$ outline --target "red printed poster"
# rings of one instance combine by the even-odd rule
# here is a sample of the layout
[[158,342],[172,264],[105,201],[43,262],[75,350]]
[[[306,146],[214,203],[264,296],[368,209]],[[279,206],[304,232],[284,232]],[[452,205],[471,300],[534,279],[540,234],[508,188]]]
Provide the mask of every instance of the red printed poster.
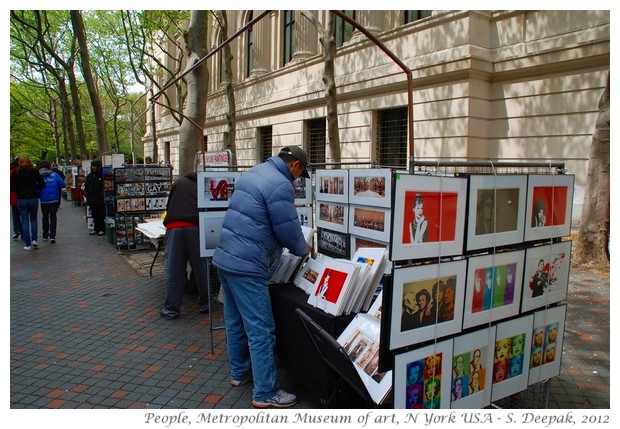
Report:
[[458,193],[454,192],[418,192],[413,190],[405,192],[402,243],[407,244],[412,243],[412,239],[415,235],[415,230],[419,229],[423,230],[420,240],[417,242],[429,242],[454,241],[456,237],[457,205],[458,201]]
[[[531,217],[532,221],[532,226],[550,226],[563,225],[567,223],[565,217],[568,191],[568,187],[564,186],[535,186],[533,189],[533,200]],[[536,219],[541,219],[538,224],[536,224]]]

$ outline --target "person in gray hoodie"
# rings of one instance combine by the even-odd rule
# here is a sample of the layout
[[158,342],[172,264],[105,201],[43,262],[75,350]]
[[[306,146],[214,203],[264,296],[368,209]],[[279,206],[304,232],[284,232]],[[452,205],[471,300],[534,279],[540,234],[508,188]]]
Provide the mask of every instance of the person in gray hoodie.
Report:
[[38,163],[39,172],[45,182],[45,187],[40,190],[39,197],[42,214],[42,233],[44,241],[50,240],[53,245],[56,241],[57,221],[57,213],[60,203],[62,189],[66,187],[66,183],[59,174],[55,172],[51,169],[51,165],[49,161],[43,160]]

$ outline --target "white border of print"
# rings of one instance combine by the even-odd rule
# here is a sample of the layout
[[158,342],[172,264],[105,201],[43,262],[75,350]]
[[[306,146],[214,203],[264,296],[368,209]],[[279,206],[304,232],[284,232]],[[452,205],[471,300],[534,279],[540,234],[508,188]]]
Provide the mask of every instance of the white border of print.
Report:
[[199,212],[199,226],[200,248],[200,257],[209,257],[213,256],[215,249],[219,243],[224,219],[226,213],[225,209],[220,211],[215,211]]
[[[460,332],[462,328],[462,316],[463,306],[458,304],[463,302],[466,274],[466,260],[448,262],[394,269],[392,275],[393,283],[392,306],[389,323],[390,329],[389,349],[393,350],[402,347],[417,344],[432,339]],[[456,275],[455,306],[453,320],[411,329],[403,332],[401,328],[403,293],[405,283],[414,283],[439,279]],[[431,290],[427,291],[432,294]]]
[[[565,300],[567,297],[570,269],[572,245],[572,241],[563,241],[563,242],[526,249],[525,258],[525,267],[523,283],[522,304],[521,311],[524,312],[554,303]],[[533,291],[529,286],[529,282],[537,270],[538,264],[542,258],[545,264],[555,265],[552,269],[552,276],[557,280],[547,286],[543,294],[537,297],[532,297]],[[554,264],[561,264],[560,267]]]
[[[315,197],[318,206],[318,201],[328,201],[346,204],[348,203],[349,193],[348,189],[349,185],[349,180],[348,178],[349,170],[323,169],[317,169],[314,174],[315,176]],[[338,193],[339,194],[328,193],[322,192],[322,188],[321,185],[323,180],[334,178],[342,179],[342,194]]]
[[450,391],[451,367],[453,348],[453,341],[450,339],[417,349],[396,355],[394,365],[394,409],[404,409],[406,405],[406,389],[407,367],[409,363],[427,358],[441,353],[441,393],[440,408],[443,409],[449,408],[450,402]]
[[[521,301],[521,294],[523,282],[524,252],[523,249],[518,251],[487,255],[469,258],[468,268],[463,327],[465,329],[483,324],[485,324],[518,314]],[[514,283],[514,290],[512,303],[505,305],[476,312],[472,312],[474,293],[475,274],[476,270],[483,268],[494,268],[500,266],[504,266],[512,263],[516,263]],[[491,294],[491,300],[493,300],[493,291]],[[483,288],[487,286],[482,284]]]
[[228,199],[224,200],[213,200],[209,199],[206,187],[206,181],[209,179],[214,179],[218,181],[225,180],[230,188],[232,181],[233,191],[242,173],[240,172],[232,172],[222,171],[218,172],[210,171],[201,171],[197,173],[197,192],[198,198],[197,202],[199,208],[227,208],[232,194],[228,195]]
[[[364,237],[384,242],[389,241],[391,228],[391,210],[387,208],[367,206],[351,205],[349,207],[349,213],[348,232]],[[383,230],[376,230],[355,225],[355,215],[357,209],[375,212],[383,214]]]
[[[467,251],[485,248],[489,248],[522,242],[523,238],[526,196],[527,190],[527,175],[473,175],[469,177],[469,201],[468,216],[467,239]],[[483,190],[490,190],[513,189],[515,188],[519,190],[518,201],[511,201],[507,204],[514,204],[517,209],[516,229],[511,231],[498,232],[486,234],[476,234],[476,225],[478,202],[478,191]],[[494,207],[494,214],[497,215],[497,211]]]
[[[370,206],[391,207],[392,179],[392,170],[388,168],[370,168],[366,169],[349,169],[349,203]],[[363,178],[379,178],[384,180],[384,189],[383,196],[375,193],[356,195],[354,183],[356,178]]]

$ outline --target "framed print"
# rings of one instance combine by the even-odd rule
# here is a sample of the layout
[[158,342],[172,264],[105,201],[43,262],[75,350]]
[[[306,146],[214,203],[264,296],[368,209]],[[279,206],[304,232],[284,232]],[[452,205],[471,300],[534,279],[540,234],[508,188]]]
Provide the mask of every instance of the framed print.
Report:
[[301,226],[306,226],[313,229],[313,208],[310,206],[297,206],[296,208],[299,218]]
[[[366,247],[382,248],[389,249],[389,243],[370,239],[352,234],[350,234],[351,244],[350,248],[352,253],[355,253],[359,248]],[[388,260],[388,263],[385,264],[385,268],[384,275],[391,275],[391,261]]]
[[236,183],[241,176],[242,172],[226,172],[198,171],[198,208],[224,208],[228,207],[229,200],[234,192]]
[[519,314],[519,310],[523,280],[524,250],[468,258],[468,270],[464,313],[463,328],[469,328]]
[[453,347],[451,389],[451,408],[483,408],[490,405],[492,372],[494,355],[495,331],[495,325],[490,327],[455,337]]
[[452,356],[452,339],[396,355],[394,365],[394,409],[429,409],[450,408],[450,376]]
[[456,255],[460,255],[463,249],[466,202],[467,179],[460,177],[452,177],[396,174],[395,179],[395,194],[393,212],[393,232],[391,243],[390,259],[393,261]]
[[295,205],[312,204],[312,190],[311,179],[302,177],[300,177],[292,182],[293,184],[295,196]]
[[466,272],[466,260],[394,269],[392,274],[393,280],[392,310],[390,319],[389,346],[390,350],[405,346],[414,345],[428,340],[460,332],[462,327],[462,305],[457,305],[462,302],[465,288]]
[[360,205],[391,208],[391,179],[392,169],[371,168],[369,169],[349,169],[349,203]]
[[388,208],[352,205],[349,206],[349,218],[348,233],[375,239],[381,241],[389,241],[390,237],[391,210]]
[[552,307],[534,313],[534,325],[532,335],[532,344],[529,375],[529,386],[552,377],[560,375],[564,330],[567,307],[565,304],[560,306]]
[[534,316],[530,314],[522,317],[497,324],[496,329],[495,350],[493,366],[491,401],[495,401],[527,389],[528,383],[530,354],[533,322]]
[[378,372],[379,356],[380,326],[376,319],[362,314],[357,314],[337,340],[350,358],[374,402],[378,404],[382,403],[392,388],[392,371]]
[[528,175],[528,183],[524,241],[540,240],[570,235],[575,175]]
[[351,261],[338,260],[331,258],[324,258],[323,262],[324,268],[319,279],[316,287],[309,295],[307,302],[311,305],[324,311],[329,314],[340,316],[347,305],[353,283],[359,270],[359,266]]
[[521,311],[523,312],[561,301],[565,300],[567,296],[572,245],[572,241],[564,241],[559,243],[535,247],[526,249],[525,260],[525,269]]
[[224,219],[226,213],[225,209],[220,211],[213,211],[199,212],[199,218],[200,250],[200,257],[209,257],[213,256],[215,249],[219,243]]
[[315,171],[316,189],[315,197],[318,206],[318,201],[328,201],[337,202],[343,204],[347,204],[349,195],[348,187],[349,183],[348,175],[350,170],[338,169],[318,169]]
[[349,205],[340,203],[317,201],[316,204],[316,223],[317,227],[327,228],[344,233],[348,232]]
[[294,285],[305,291],[308,295],[317,289],[319,279],[321,279],[324,268],[323,258],[309,258],[297,273],[293,281]]
[[467,232],[467,242],[466,247],[467,251],[519,243],[523,241],[527,178],[527,175],[471,175],[469,179],[469,202]]
[[320,254],[336,258],[350,259],[350,254],[349,239],[348,234],[319,227],[317,230],[317,249]]

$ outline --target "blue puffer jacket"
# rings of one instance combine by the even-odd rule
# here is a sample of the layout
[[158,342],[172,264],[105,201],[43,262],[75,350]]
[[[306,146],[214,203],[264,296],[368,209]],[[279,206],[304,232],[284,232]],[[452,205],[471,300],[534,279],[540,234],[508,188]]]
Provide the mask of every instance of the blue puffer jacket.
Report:
[[267,280],[271,277],[277,265],[284,247],[288,248],[294,255],[301,256],[306,255],[307,245],[302,233],[301,227],[294,204],[294,189],[292,183],[292,176],[288,166],[281,158],[274,156],[244,173],[237,183],[224,220],[219,244],[214,252],[213,263],[218,269],[240,275],[257,276]]
[[39,197],[41,204],[46,204],[60,202],[61,194],[61,190],[67,186],[60,175],[50,169],[42,168],[39,171],[45,182],[45,187],[40,190]]

